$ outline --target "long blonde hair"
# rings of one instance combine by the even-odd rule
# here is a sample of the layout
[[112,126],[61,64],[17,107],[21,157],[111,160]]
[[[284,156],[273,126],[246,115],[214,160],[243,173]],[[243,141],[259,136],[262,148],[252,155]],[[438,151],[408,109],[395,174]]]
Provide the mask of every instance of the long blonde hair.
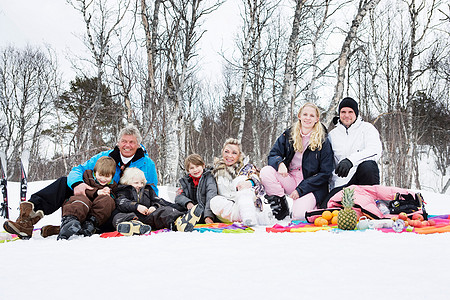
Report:
[[291,139],[293,143],[294,150],[297,152],[303,152],[303,145],[301,131],[301,123],[300,119],[299,119],[303,109],[306,107],[312,107],[316,112],[317,116],[319,120],[314,126],[311,132],[309,144],[309,148],[313,151],[322,149],[322,144],[325,138],[325,132],[322,125],[320,121],[320,112],[318,107],[315,104],[307,102],[300,109],[298,113],[298,121],[294,124],[292,133],[291,134]]

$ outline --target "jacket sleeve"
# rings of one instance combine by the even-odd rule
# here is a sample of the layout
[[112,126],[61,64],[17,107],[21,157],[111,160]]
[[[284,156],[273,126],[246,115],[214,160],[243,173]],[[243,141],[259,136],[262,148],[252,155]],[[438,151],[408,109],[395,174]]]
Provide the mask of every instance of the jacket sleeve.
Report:
[[91,190],[87,189],[86,190],[85,192],[87,197],[92,201],[94,199],[98,196],[97,191],[100,189],[96,187],[92,187],[91,185],[92,189]]
[[87,170],[93,170],[95,165],[95,164],[100,157],[108,155],[110,151],[104,151],[94,156],[84,163],[72,168],[67,177],[67,184],[69,188],[73,189],[74,184],[83,182],[83,173]]
[[136,212],[137,210],[138,203],[137,202],[130,199],[131,198],[126,191],[121,191],[117,192],[117,197],[115,200],[117,207],[117,209],[121,212]]
[[[274,168],[276,170],[278,170],[279,164],[284,161],[287,155],[286,151],[287,147],[286,143],[289,143],[289,138],[288,131],[285,131],[276,141],[274,145],[270,151],[268,157],[268,164]],[[285,166],[288,167],[290,166]]]
[[99,184],[95,182],[95,180],[93,177],[93,171],[89,170],[86,170],[83,174],[83,182],[85,183],[93,189],[86,189],[85,192],[87,197],[92,201],[98,196]]
[[329,180],[332,174],[334,167],[334,162],[333,153],[330,141],[329,142],[328,137],[323,144],[321,149],[317,155],[317,157],[319,160],[319,169],[318,173],[306,178],[300,182],[296,189],[300,197],[317,190],[325,185],[328,185]]
[[210,207],[210,200],[218,194],[216,181],[213,175],[212,174],[209,176],[207,176],[206,181],[206,199],[204,215],[205,219],[207,217],[214,219],[214,215],[215,216]]
[[159,190],[158,192],[158,182],[156,168],[154,163],[146,154],[143,166],[139,167],[144,173],[147,181],[147,184],[151,185],[155,192],[158,197]]
[[182,177],[179,181],[181,186],[180,191],[181,189],[180,194],[177,194],[175,198],[175,202],[185,208],[186,208],[186,205],[190,202],[194,202],[190,198],[188,194],[188,187],[187,187],[184,179]]
[[378,131],[372,124],[364,122],[365,127],[363,133],[364,145],[364,149],[361,151],[355,152],[350,155],[347,158],[352,162],[354,166],[358,166],[362,162],[368,160],[373,160],[377,161],[381,155],[382,151],[382,145]]

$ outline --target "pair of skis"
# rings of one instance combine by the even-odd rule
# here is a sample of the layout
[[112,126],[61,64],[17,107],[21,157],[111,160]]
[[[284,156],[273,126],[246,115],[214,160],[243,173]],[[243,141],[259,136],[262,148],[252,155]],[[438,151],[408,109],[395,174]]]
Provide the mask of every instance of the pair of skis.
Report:
[[[9,219],[9,211],[7,191],[7,167],[6,156],[4,152],[0,150],[0,186],[3,198],[0,208],[0,216],[6,218],[4,219]],[[27,185],[27,176],[29,163],[29,159],[30,153],[28,150],[23,150],[21,157],[21,175],[20,190],[20,194],[21,202],[26,201]]]

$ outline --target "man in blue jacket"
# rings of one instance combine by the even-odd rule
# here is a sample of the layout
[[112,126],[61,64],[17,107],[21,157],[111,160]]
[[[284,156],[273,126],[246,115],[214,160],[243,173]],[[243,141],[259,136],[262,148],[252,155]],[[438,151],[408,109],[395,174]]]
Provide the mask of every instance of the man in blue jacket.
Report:
[[16,221],[6,220],[3,225],[4,229],[9,233],[16,234],[22,239],[29,239],[32,235],[34,225],[45,215],[51,214],[62,207],[63,203],[72,195],[85,195],[85,191],[92,188],[83,181],[83,174],[85,170],[93,170],[95,164],[100,157],[105,156],[110,156],[116,161],[117,165],[115,174],[113,178],[114,182],[119,182],[120,177],[124,169],[128,167],[137,167],[143,171],[147,181],[158,195],[157,182],[157,175],[154,162],[150,159],[146,151],[141,144],[142,139],[138,129],[134,125],[130,125],[121,130],[117,144],[114,149],[102,152],[96,155],[84,163],[73,168],[70,172],[67,177],[61,177],[48,186],[32,195],[29,200],[21,203],[19,216]]

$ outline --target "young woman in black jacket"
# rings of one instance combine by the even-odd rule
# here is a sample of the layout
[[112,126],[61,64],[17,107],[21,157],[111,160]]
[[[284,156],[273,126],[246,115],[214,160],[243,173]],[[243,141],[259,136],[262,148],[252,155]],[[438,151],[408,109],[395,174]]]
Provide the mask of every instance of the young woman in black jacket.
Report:
[[333,170],[333,152],[324,127],[320,122],[320,112],[317,106],[311,103],[306,103],[300,108],[296,124],[284,132],[276,141],[268,156],[268,165],[261,170],[260,176],[267,193],[266,197],[271,204],[275,217],[280,220],[290,214],[286,198],[286,194],[293,199],[292,214],[292,219],[304,219],[304,213],[317,207],[321,207],[322,203],[328,192],[328,182]]

